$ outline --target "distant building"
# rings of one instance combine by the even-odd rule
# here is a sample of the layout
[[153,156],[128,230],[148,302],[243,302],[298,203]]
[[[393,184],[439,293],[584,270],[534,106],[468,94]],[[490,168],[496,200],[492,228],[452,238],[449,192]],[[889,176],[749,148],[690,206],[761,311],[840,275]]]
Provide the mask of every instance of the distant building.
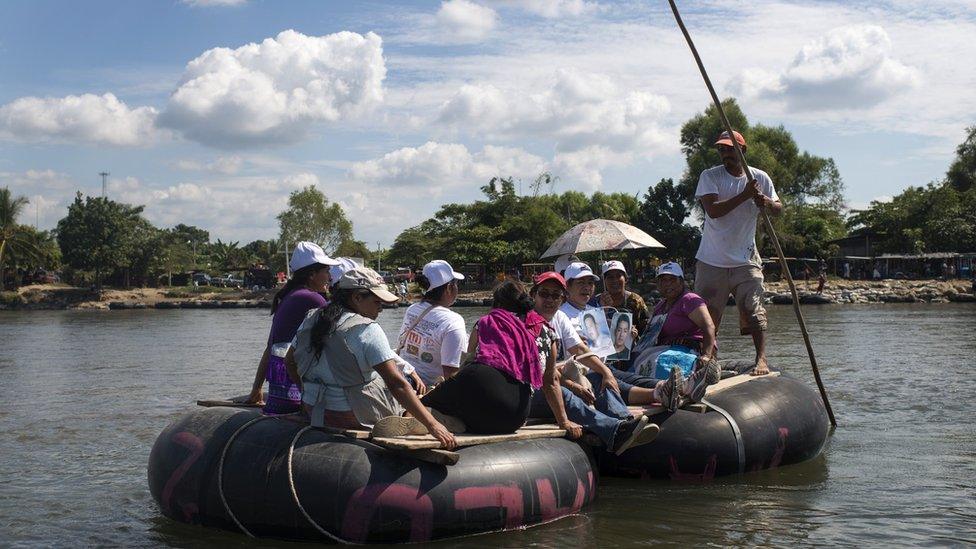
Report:
[[862,228],[851,232],[849,236],[827,242],[830,244],[837,245],[839,249],[836,256],[841,257],[874,257],[877,255],[876,250],[876,244],[886,236],[866,228]]

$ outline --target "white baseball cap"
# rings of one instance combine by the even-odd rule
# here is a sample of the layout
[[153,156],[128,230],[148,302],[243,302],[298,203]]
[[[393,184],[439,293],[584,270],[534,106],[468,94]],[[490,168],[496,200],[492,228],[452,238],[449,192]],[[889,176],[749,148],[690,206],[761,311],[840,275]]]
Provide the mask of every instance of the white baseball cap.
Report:
[[603,263],[601,270],[601,274],[605,276],[607,272],[613,270],[617,270],[622,271],[627,276],[627,272],[622,262],[616,260],[612,260]]
[[462,280],[466,277],[462,274],[454,271],[450,264],[443,260],[434,260],[423,266],[423,274],[430,282],[429,290],[442,286],[454,280]]
[[344,273],[361,266],[349,258],[343,257],[339,257],[334,259],[338,260],[338,264],[330,267],[330,274],[333,285],[338,283]]
[[683,271],[680,265],[675,262],[670,262],[662,264],[658,267],[657,272],[657,276],[665,275],[669,275],[674,276],[679,278],[683,278]]
[[578,262],[581,260],[575,255],[573,254],[563,254],[556,259],[554,263],[554,271],[558,273],[563,273],[571,263]]
[[296,271],[309,265],[318,264],[329,266],[339,265],[339,262],[325,254],[321,247],[311,242],[303,241],[296,244],[294,249],[289,264],[292,271]]
[[592,277],[596,280],[600,280],[600,277],[594,273],[589,265],[583,262],[572,262],[566,269],[564,277],[566,281],[587,277]]
[[368,290],[385,302],[390,303],[399,301],[399,298],[388,290],[386,285],[381,276],[373,270],[367,267],[361,267],[357,267],[345,272],[336,285],[338,289],[359,289]]

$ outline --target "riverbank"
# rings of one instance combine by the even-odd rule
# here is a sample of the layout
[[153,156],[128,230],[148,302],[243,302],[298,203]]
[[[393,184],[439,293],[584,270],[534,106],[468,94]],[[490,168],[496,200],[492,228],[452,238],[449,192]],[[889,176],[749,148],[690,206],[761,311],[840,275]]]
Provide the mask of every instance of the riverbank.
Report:
[[[273,290],[256,291],[211,287],[104,289],[99,293],[87,288],[80,288],[63,285],[32,285],[19,288],[16,292],[0,292],[0,310],[127,309],[212,309],[269,308],[274,294]],[[963,302],[976,302],[971,281],[959,279],[947,281],[920,280],[851,281],[840,279],[830,279],[821,295],[816,293],[816,281],[796,281],[801,304],[934,303]],[[792,304],[792,297],[785,282],[771,282],[766,284],[765,301],[769,304]],[[455,307],[475,307],[490,306],[492,292],[485,290],[460,293]],[[643,293],[650,303],[656,299],[656,291]]]
[[[821,295],[816,293],[817,284],[816,280],[796,282],[797,289],[801,304],[854,304],[877,303],[927,303],[976,302],[972,284],[969,280],[958,279],[946,281],[934,280],[888,280],[874,281],[829,279]],[[765,297],[768,302],[774,304],[792,304],[792,297],[785,281],[767,283]]]

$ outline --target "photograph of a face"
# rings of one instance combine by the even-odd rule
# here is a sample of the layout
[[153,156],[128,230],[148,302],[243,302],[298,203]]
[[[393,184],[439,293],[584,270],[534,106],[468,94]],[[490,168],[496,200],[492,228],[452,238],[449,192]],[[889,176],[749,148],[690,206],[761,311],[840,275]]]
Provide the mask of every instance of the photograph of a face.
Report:
[[612,343],[614,352],[606,358],[608,361],[613,360],[629,360],[633,344],[632,331],[632,313],[617,312],[613,316],[610,322]]
[[612,341],[609,325],[603,310],[598,308],[589,307],[580,313],[579,320],[584,335],[591,351],[600,357],[607,357],[615,352]]

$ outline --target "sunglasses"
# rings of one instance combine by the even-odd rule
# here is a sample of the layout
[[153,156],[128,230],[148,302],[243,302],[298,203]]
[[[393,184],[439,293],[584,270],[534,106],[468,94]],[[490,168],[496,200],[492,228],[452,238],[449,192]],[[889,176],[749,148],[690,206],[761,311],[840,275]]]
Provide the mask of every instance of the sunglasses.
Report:
[[537,295],[543,299],[552,300],[558,300],[563,298],[563,292],[549,291],[542,290],[537,292]]

